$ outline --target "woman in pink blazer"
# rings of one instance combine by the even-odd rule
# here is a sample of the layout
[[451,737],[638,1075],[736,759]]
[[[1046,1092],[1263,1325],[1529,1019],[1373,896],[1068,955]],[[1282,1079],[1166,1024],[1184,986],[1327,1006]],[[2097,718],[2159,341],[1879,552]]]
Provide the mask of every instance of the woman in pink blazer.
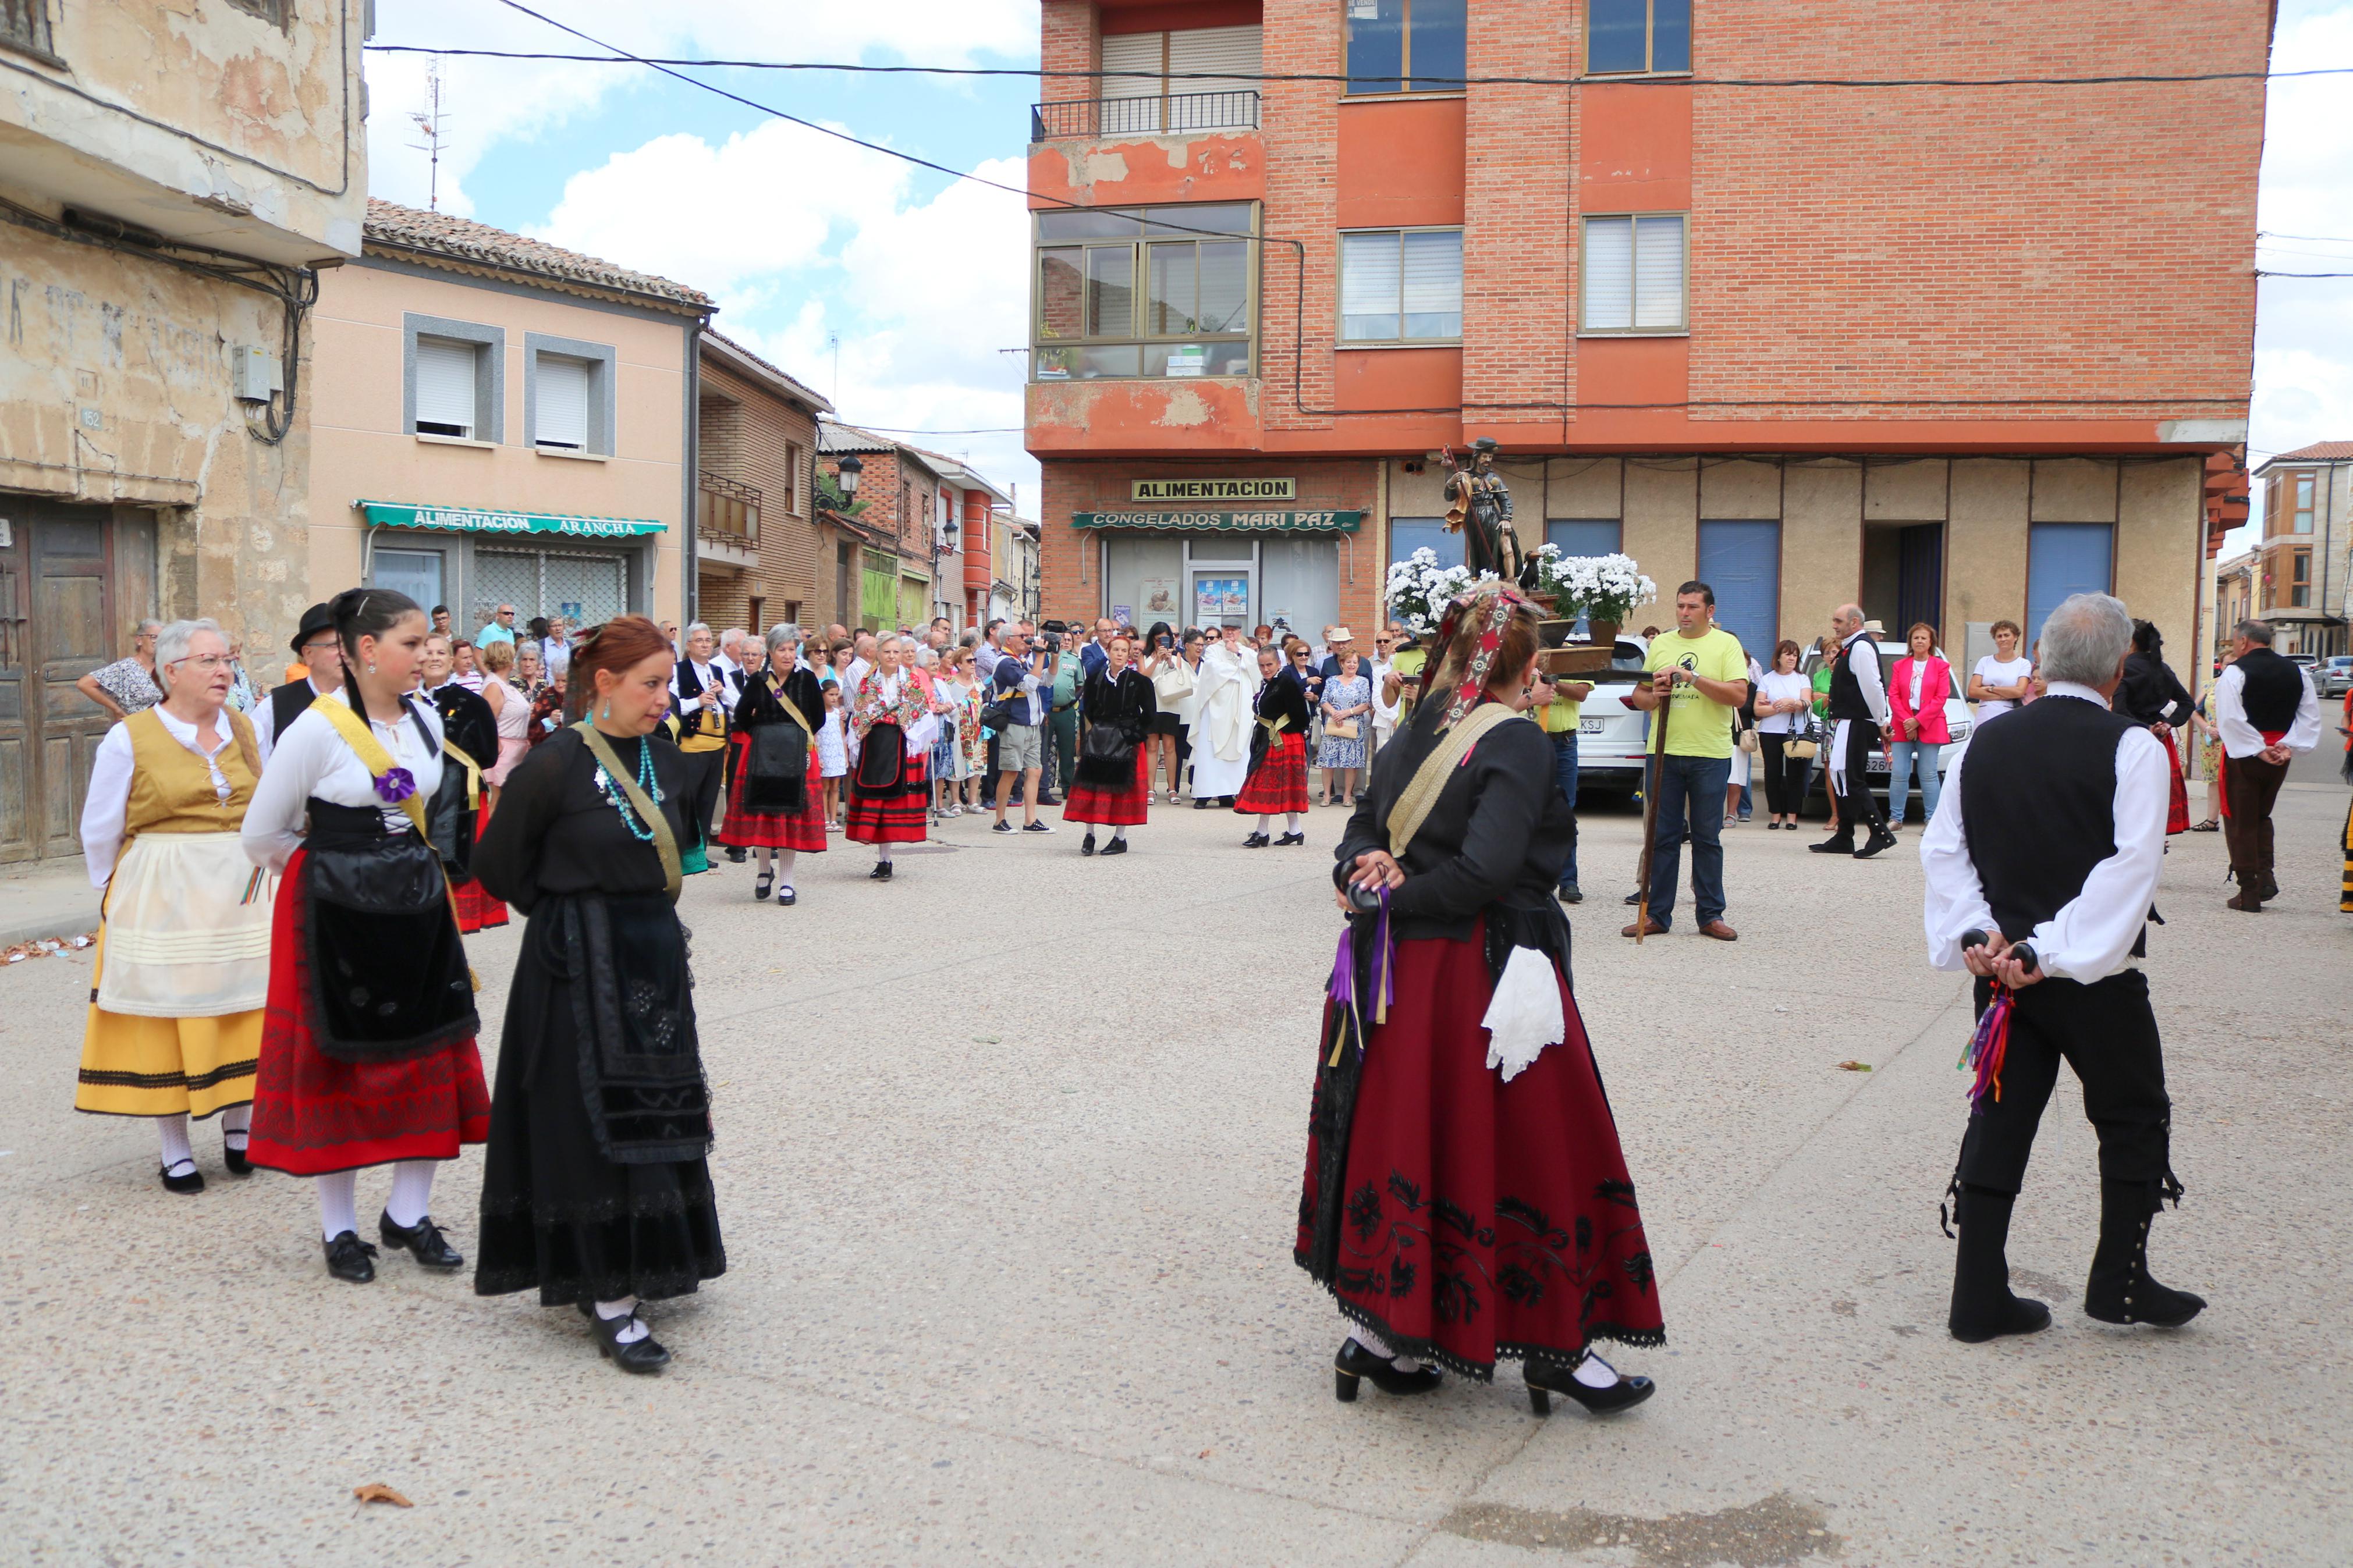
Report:
[[1901,827],[1910,794],[1915,761],[1918,763],[1925,805],[1924,819],[1934,816],[1942,788],[1937,761],[1941,747],[1951,740],[1945,708],[1953,689],[1951,668],[1936,650],[1936,633],[1927,623],[1915,623],[1908,631],[1908,654],[1895,664],[1888,683],[1892,717],[1887,748],[1890,764],[1889,827]]

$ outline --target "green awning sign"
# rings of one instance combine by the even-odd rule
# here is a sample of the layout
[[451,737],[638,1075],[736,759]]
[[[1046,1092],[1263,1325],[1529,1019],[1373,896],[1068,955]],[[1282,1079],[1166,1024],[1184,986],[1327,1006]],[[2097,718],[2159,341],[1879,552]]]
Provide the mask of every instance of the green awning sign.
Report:
[[370,525],[497,534],[552,534],[591,539],[620,538],[667,531],[667,524],[661,521],[562,514],[542,514],[460,507],[379,502],[363,500],[355,502]]
[[1356,532],[1366,514],[1360,510],[1293,510],[1197,511],[1111,511],[1073,513],[1072,523],[1077,529],[1169,530],[1198,531]]

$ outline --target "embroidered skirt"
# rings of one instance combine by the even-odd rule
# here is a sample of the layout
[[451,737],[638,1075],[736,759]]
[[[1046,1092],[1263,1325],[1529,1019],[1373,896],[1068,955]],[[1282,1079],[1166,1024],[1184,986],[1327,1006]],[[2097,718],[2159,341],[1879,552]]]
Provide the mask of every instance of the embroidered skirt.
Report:
[[[510,913],[506,903],[489,895],[473,877],[450,879],[450,886],[461,933],[472,934],[481,930],[500,928],[510,924]],[[495,799],[491,791],[485,791],[477,814],[473,841],[479,845],[491,816]]]
[[1067,792],[1062,816],[1065,822],[1109,826],[1130,826],[1145,824],[1147,820],[1153,763],[1148,745],[1139,744],[1136,749],[1135,769],[1130,781],[1123,787],[1110,788],[1079,780]]
[[[822,852],[828,847],[821,778],[813,765],[804,778],[804,807],[798,814],[765,813],[751,810],[743,804],[750,768],[740,755],[732,772],[725,817],[716,841],[728,847],[784,849],[803,852]],[[813,747],[809,760],[813,764],[818,761]]]
[[2184,833],[2190,824],[2184,773],[2178,742],[2169,736],[2165,742],[2169,772],[2169,792],[2166,831],[2168,836]]
[[280,879],[273,925],[270,978],[255,1082],[249,1157],[254,1164],[296,1175],[314,1175],[411,1159],[455,1159],[463,1144],[482,1142],[488,1135],[490,1100],[474,1038],[401,1060],[361,1064],[335,1059],[320,1049],[313,1036],[315,1004],[306,934],[309,915],[302,851],[296,851]]
[[1655,1346],[1664,1338],[1651,1256],[1609,1109],[1573,996],[1561,985],[1567,1035],[1507,1083],[1485,1064],[1489,1036],[1481,1022],[1494,990],[1481,928],[1469,941],[1414,940],[1397,943],[1395,999],[1386,1023],[1370,1026],[1350,1117],[1342,1122],[1332,1074],[1319,1070],[1294,1260],[1309,1268],[1324,1149],[1339,1157],[1340,1227],[1333,1289],[1343,1315],[1375,1331],[1398,1351],[1482,1380],[1505,1358],[1570,1367],[1598,1339]]
[[1288,732],[1273,739],[1258,765],[1251,770],[1232,807],[1237,813],[1258,816],[1306,812],[1309,808],[1305,737],[1298,732]]
[[898,784],[873,789],[857,781],[853,769],[844,833],[849,840],[872,844],[921,843],[928,835],[927,754],[906,756]]

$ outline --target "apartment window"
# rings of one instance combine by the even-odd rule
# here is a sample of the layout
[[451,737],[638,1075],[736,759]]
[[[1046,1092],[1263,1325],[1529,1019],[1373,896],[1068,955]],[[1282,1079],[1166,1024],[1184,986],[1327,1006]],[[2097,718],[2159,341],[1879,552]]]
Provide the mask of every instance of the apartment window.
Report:
[[1345,0],[1349,95],[1463,90],[1466,69],[1466,0]]
[[404,429],[411,434],[498,443],[503,440],[505,331],[498,327],[410,313],[404,316]]
[[2293,555],[2290,607],[2310,608],[2310,552],[2298,550]]
[[288,0],[227,0],[231,5],[281,28],[286,26],[290,6]]
[[525,416],[533,445],[543,452],[607,457],[614,451],[615,384],[618,356],[613,346],[535,333],[525,334]]
[[1068,209],[1037,214],[1038,249],[1035,374],[1039,380],[1249,374],[1251,362],[1254,205],[1240,203],[1128,209]]
[[1461,333],[1461,232],[1458,229],[1349,231],[1341,237],[1341,342],[1356,344],[1460,340]]
[[1634,332],[1678,332],[1686,330],[1686,219],[1683,214],[1641,214],[1585,218],[1580,331],[1589,333]]
[[2290,482],[2293,488],[2292,531],[2297,534],[2310,534],[2314,528],[2316,476],[2309,473],[2291,475]]
[[803,449],[797,444],[787,443],[786,448],[786,461],[787,497],[786,510],[794,516],[804,515],[803,493]]
[[1692,0],[1590,0],[1588,11],[1587,69],[1589,74],[1688,72],[1691,68]]
[[1102,100],[1095,133],[1103,135],[1172,132],[1258,125],[1259,81],[1262,60],[1261,26],[1255,25],[1108,35],[1101,42]]
[[0,0],[0,46],[52,59],[50,29],[47,10],[47,0]]

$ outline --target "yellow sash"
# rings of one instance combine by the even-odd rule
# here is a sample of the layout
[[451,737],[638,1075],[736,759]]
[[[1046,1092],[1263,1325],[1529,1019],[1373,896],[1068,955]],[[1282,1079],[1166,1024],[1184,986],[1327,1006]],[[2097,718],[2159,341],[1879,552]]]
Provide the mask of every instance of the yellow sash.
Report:
[[467,800],[470,812],[479,810],[482,778],[482,769],[467,752],[456,746],[445,736],[442,744],[442,752],[447,758],[456,761],[463,768],[467,781]]
[[1482,704],[1455,724],[1417,770],[1392,811],[1388,826],[1391,858],[1402,858],[1410,842],[1430,813],[1450,774],[1477,741],[1493,728],[1521,715],[1503,703]]

